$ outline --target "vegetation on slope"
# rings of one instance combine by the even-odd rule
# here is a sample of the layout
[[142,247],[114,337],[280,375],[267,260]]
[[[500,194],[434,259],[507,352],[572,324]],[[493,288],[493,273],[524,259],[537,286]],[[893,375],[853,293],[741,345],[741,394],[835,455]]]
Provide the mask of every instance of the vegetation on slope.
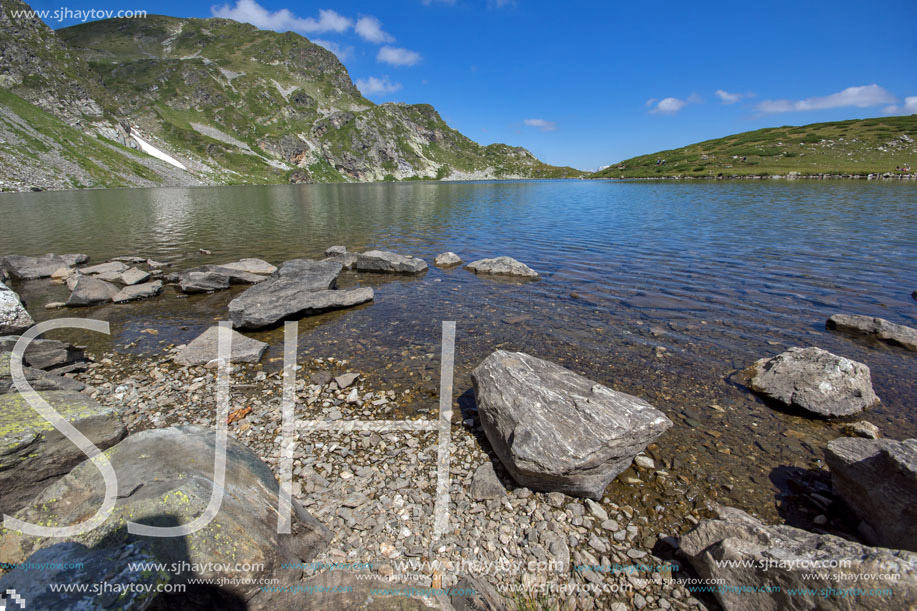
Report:
[[860,175],[894,173],[896,168],[907,167],[917,172],[917,115],[912,115],[811,124],[799,127],[787,126],[751,131],[621,161],[592,174],[591,178],[737,177],[786,175],[793,172],[803,175]]

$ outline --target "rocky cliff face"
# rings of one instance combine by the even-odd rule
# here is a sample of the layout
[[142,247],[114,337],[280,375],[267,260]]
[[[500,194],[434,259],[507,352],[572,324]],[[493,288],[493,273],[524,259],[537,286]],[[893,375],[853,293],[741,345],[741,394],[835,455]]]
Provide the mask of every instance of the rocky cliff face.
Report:
[[138,135],[188,167],[188,179],[216,184],[398,180],[424,178],[511,178],[579,176],[576,170],[545,165],[524,149],[500,145],[481,146],[447,125],[431,105],[375,104],[362,96],[335,55],[297,34],[266,31],[224,19],[182,19],[160,16],[86,23],[54,32],[37,19],[11,19],[11,6],[29,8],[17,0],[12,4],[4,3],[4,21],[0,23],[0,65],[9,70],[0,85],[72,125],[79,124],[122,145],[135,148]]

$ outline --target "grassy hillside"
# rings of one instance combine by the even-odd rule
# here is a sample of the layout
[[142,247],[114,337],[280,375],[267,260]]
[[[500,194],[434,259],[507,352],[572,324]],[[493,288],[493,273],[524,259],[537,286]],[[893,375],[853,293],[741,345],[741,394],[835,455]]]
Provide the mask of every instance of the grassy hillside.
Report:
[[860,175],[894,173],[896,167],[907,166],[917,172],[917,115],[912,115],[811,124],[799,127],[787,126],[756,130],[624,160],[592,174],[591,178],[715,177],[719,175],[726,177],[786,175],[793,171],[803,175],[825,174],[840,175]]

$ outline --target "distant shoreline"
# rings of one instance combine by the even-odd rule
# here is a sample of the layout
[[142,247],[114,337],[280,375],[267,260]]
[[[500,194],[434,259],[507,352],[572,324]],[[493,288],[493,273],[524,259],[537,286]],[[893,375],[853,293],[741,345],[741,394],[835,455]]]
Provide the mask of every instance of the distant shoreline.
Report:
[[851,175],[845,174],[794,174],[790,173],[785,175],[752,175],[684,176],[630,177],[596,177],[588,180],[643,180],[647,181],[664,180],[767,180],[773,179],[792,180],[860,180],[917,181],[917,174],[855,174]]

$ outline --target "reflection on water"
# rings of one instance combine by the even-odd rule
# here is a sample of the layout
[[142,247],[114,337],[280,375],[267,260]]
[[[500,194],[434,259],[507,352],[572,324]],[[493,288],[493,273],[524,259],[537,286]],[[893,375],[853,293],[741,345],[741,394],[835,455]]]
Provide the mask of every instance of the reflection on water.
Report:
[[[917,436],[917,358],[914,354],[825,332],[824,319],[838,311],[880,316],[901,324],[917,324],[917,303],[909,296],[917,287],[917,190],[914,185],[849,182],[738,182],[722,183],[525,182],[441,183],[146,189],[15,194],[0,196],[0,253],[30,254],[84,252],[98,262],[115,255],[138,254],[172,263],[176,269],[252,256],[276,263],[293,257],[318,257],[329,244],[346,244],[352,251],[378,247],[432,259],[439,252],[452,249],[466,260],[497,255],[511,255],[542,273],[542,281],[520,285],[494,282],[462,270],[431,270],[419,279],[345,274],[341,285],[373,285],[377,296],[373,304],[308,319],[300,323],[303,353],[344,358],[388,381],[400,379],[436,387],[439,322],[458,321],[456,394],[470,388],[469,370],[496,347],[519,349],[556,361],[610,385],[645,397],[673,417],[671,452],[756,481],[776,465],[817,463],[825,441],[837,435],[837,427],[767,410],[738,384],[735,372],[755,360],[794,345],[815,345],[869,364],[882,405],[868,415],[889,437]],[[76,314],[111,320],[114,344],[126,351],[161,351],[162,344],[186,342],[226,312],[226,304],[237,291],[180,299],[171,288],[157,301],[86,309]],[[46,312],[41,304],[66,297],[66,290],[43,281],[19,286],[37,318],[73,315],[73,311]],[[268,359],[280,356],[280,330],[252,334],[273,344]],[[106,347],[102,339],[80,336],[82,342]],[[723,433],[715,438],[703,434],[711,426]],[[714,403],[726,408],[725,416],[707,406]],[[146,328],[157,328],[159,335],[140,334]]]

